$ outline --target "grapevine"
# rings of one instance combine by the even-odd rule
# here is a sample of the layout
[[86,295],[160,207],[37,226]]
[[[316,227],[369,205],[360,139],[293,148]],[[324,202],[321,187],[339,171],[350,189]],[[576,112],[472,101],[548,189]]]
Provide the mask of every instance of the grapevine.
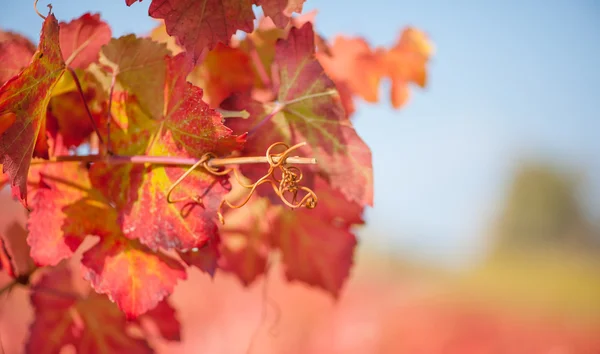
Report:
[[[391,102],[396,109],[407,103],[409,83],[424,87],[431,45],[423,32],[407,27],[392,48],[372,48],[362,39],[340,37],[331,43],[314,31],[314,14],[301,14],[304,0],[222,0],[151,0],[149,15],[162,21],[149,37],[127,35],[113,39],[109,25],[97,14],[85,14],[69,22],[59,22],[50,5],[46,16],[34,6],[42,21],[38,48],[17,33],[0,32],[0,161],[0,186],[9,185],[13,194],[29,212],[25,235],[1,234],[0,264],[13,280],[2,287],[2,294],[18,286],[29,289],[35,316],[25,351],[32,353],[53,353],[72,343],[79,352],[153,352],[148,340],[131,336],[126,328],[140,328],[144,318],[166,328],[160,335],[164,340],[179,340],[179,325],[168,299],[179,280],[185,280],[190,266],[213,276],[218,272],[231,273],[247,286],[265,273],[268,255],[279,252],[286,277],[322,289],[337,299],[350,272],[357,240],[351,228],[362,223],[363,208],[373,205],[372,154],[353,126],[354,100],[378,101],[379,82],[386,78],[391,81]],[[255,26],[252,5],[260,5],[265,15]],[[101,330],[92,325],[100,320],[112,326]],[[233,238],[245,240],[242,247],[231,247]],[[84,279],[91,291],[75,286]],[[242,39],[233,36],[240,29],[248,34]],[[64,328],[84,328],[75,333]],[[138,1],[125,0],[127,7]]]

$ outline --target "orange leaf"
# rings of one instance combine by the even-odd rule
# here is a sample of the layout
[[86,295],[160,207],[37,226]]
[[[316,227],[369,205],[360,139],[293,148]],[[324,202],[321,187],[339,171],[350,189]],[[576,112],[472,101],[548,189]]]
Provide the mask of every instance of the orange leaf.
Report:
[[32,156],[48,157],[48,146],[46,141],[45,124],[46,111],[51,95],[52,89],[65,70],[65,65],[62,59],[59,43],[59,25],[53,14],[49,14],[44,22],[41,34],[39,46],[30,65],[6,83],[0,89],[0,127],[6,126],[1,121],[8,119],[10,112],[15,115],[15,121],[0,136],[0,164],[3,164],[3,171],[9,175],[13,189],[13,194],[17,195],[26,206],[27,204],[27,176]]
[[208,53],[201,65],[196,66],[189,77],[190,82],[204,89],[204,101],[214,108],[218,107],[224,99],[235,92],[242,92],[251,88],[254,80],[249,56],[240,49],[236,48],[232,48],[220,43],[215,48]]

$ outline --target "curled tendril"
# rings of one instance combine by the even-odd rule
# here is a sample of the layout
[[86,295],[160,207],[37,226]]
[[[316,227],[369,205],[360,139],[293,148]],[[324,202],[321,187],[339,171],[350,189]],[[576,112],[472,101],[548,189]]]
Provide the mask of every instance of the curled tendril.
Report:
[[[43,19],[44,21],[46,18],[46,16],[42,15],[37,8],[37,4],[39,0],[34,0],[34,9],[37,15]],[[52,5],[50,4],[47,5],[47,6],[49,9],[49,14],[51,13],[52,9]]]
[[[210,165],[210,160],[217,157],[212,153],[207,153],[172,184],[167,193],[167,201],[170,203],[175,203],[191,199],[198,204],[202,204],[202,197],[198,195],[191,197],[187,197],[176,199],[171,198],[172,192],[186,177],[200,166],[213,175],[220,176],[226,175],[233,171],[236,179],[240,186],[250,190],[247,196],[238,204],[233,204],[224,198],[221,202],[217,214],[221,223],[224,224],[224,218],[222,213],[222,209],[224,205],[234,209],[240,208],[247,204],[258,187],[263,184],[269,183],[275,192],[285,204],[293,209],[303,207],[310,209],[314,208],[317,203],[317,195],[308,187],[299,185],[303,177],[302,171],[297,166],[289,166],[286,161],[292,151],[306,145],[306,143],[300,143],[290,147],[281,141],[270,145],[266,152],[266,158],[269,165],[269,168],[266,174],[255,182],[250,184],[245,183],[240,176],[237,168],[221,169]],[[283,147],[285,150],[279,153],[273,153],[272,150],[277,147]],[[274,173],[278,170],[281,172],[281,177],[277,178]],[[299,192],[304,192],[304,196],[298,201]],[[291,200],[287,199],[285,194],[291,194]]]

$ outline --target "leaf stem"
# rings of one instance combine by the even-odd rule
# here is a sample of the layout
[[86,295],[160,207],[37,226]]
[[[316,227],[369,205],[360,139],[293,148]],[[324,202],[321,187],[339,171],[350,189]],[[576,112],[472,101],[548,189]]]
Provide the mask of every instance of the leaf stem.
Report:
[[[194,158],[190,158],[166,156],[156,156],[136,155],[132,156],[116,155],[111,155],[107,156],[98,154],[93,155],[87,155],[77,156],[69,155],[52,157],[50,160],[35,160],[30,163],[33,165],[51,163],[74,162],[103,162],[114,165],[127,164],[148,164],[178,166],[192,166],[200,160]],[[252,156],[248,157],[213,158],[208,161],[208,165],[212,167],[221,167],[229,165],[267,163],[269,162],[266,156]],[[303,165],[312,164],[317,164],[316,158],[296,157],[291,156],[286,158],[286,163]],[[274,162],[278,162],[280,157],[273,157]]]
[[82,87],[78,78],[75,72],[71,67],[67,67],[67,69],[70,73],[75,83],[83,104],[84,104],[86,112],[89,118],[93,128],[97,135],[100,143],[102,144],[104,143],[97,126],[95,121],[94,121],[93,117],[89,108],[83,92]]

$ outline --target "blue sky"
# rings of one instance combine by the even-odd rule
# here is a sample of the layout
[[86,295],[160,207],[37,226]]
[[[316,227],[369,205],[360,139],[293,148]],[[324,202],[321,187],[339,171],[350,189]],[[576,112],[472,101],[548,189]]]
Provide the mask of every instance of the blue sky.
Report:
[[[363,36],[373,45],[392,45],[404,26],[411,25],[426,31],[434,42],[436,52],[429,69],[430,85],[424,90],[416,90],[407,106],[399,111],[393,111],[387,97],[389,90],[385,84],[381,92],[382,102],[376,105],[360,104],[355,119],[357,130],[373,150],[375,175],[375,207],[367,212],[368,228],[361,233],[364,242],[404,250],[417,257],[453,262],[468,259],[480,249],[485,231],[498,209],[516,164],[523,159],[534,157],[562,164],[586,174],[587,189],[581,194],[595,217],[600,215],[600,69],[600,3],[593,1],[538,1],[395,1],[373,0],[362,2],[308,0],[304,10],[318,9],[316,30],[330,38],[338,34]],[[126,8],[123,0],[106,1],[88,0],[52,1],[55,14],[61,20],[70,20],[87,11],[100,12],[113,29],[113,37],[128,33],[147,33],[156,23],[146,15],[150,0]],[[4,4],[0,16],[0,26],[37,39],[41,23],[28,1],[12,1]]]

